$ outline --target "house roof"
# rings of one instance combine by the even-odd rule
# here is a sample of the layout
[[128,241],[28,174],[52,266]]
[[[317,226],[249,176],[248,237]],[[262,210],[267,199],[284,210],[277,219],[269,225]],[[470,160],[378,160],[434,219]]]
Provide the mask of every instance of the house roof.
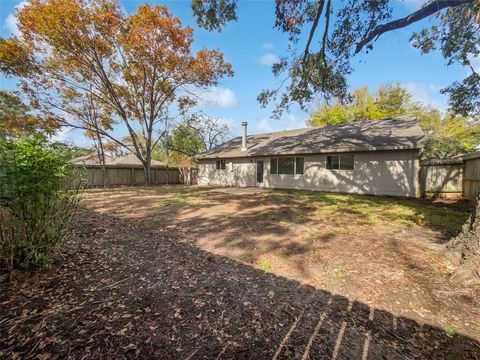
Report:
[[470,160],[478,158],[480,158],[480,151],[477,151],[470,153],[459,156],[462,160]]
[[[117,157],[105,156],[105,165],[108,166],[122,165],[131,166],[142,166],[142,164],[138,158],[133,154],[128,154],[121,156]],[[71,163],[81,165],[100,165],[97,156],[94,154],[88,154],[90,155],[81,156],[70,160]],[[166,166],[166,164],[160,161],[155,160],[151,160],[151,166]]]
[[415,117],[411,116],[392,118],[373,121],[362,121],[332,125],[319,128],[307,128],[285,131],[274,132],[247,136],[247,151],[241,151],[242,136],[236,137],[209,151],[200,154],[197,158],[202,159],[246,157],[259,156],[305,154],[342,152],[388,150],[417,149],[423,148],[424,140],[424,134]]

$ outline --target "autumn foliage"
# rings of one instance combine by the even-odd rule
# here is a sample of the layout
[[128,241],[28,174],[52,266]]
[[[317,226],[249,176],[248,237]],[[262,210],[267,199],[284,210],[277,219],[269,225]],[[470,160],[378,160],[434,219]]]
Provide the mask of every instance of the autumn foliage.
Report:
[[[62,124],[85,130],[97,129],[101,135],[134,152],[144,166],[149,181],[152,150],[165,133],[167,124],[176,108],[182,111],[196,103],[196,90],[216,85],[220,77],[232,75],[231,65],[225,62],[221,51],[204,49],[192,53],[193,30],[189,27],[183,27],[179,19],[173,15],[163,6],[141,5],[134,14],[125,14],[117,2],[110,0],[33,0],[17,13],[21,37],[8,39],[0,42],[0,67],[5,73],[22,78],[20,85],[38,110],[51,117],[56,117]],[[92,101],[101,113],[101,126],[95,125],[87,118],[78,116],[78,105]],[[125,128],[131,140],[128,144],[115,136],[113,129],[120,126]]]

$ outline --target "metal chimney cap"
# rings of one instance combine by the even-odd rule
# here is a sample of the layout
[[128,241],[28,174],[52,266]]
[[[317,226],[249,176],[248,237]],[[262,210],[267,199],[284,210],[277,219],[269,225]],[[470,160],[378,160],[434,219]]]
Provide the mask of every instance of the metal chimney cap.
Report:
[[246,126],[248,124],[245,120],[243,123],[242,121],[242,126]]

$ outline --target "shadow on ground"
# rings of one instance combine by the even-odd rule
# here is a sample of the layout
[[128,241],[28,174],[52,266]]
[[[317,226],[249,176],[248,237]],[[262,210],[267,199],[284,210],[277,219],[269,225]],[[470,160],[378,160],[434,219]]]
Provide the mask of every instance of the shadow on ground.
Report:
[[202,250],[183,240],[182,235],[173,230],[160,234],[135,219],[124,219],[81,208],[73,233],[82,239],[65,257],[49,269],[35,273],[10,285],[2,284],[0,299],[0,358],[83,359],[161,358],[176,359],[464,359],[479,359],[480,344],[477,340],[458,334],[448,335],[444,330],[384,311],[359,302],[286,279]]

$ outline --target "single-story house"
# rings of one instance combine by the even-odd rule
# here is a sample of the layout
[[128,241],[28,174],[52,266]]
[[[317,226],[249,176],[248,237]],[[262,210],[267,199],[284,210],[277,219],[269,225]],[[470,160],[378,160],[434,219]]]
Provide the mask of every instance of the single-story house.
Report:
[[419,156],[424,144],[424,134],[415,117],[408,116],[371,121],[347,123],[327,126],[319,128],[308,128],[251,135],[247,135],[247,122],[243,123],[243,135],[232,139],[209,151],[202,153],[197,157],[199,164],[197,182],[203,185],[247,187],[252,186],[271,188],[300,189],[336,192],[400,196],[414,197],[419,195],[418,177],[419,169]]

